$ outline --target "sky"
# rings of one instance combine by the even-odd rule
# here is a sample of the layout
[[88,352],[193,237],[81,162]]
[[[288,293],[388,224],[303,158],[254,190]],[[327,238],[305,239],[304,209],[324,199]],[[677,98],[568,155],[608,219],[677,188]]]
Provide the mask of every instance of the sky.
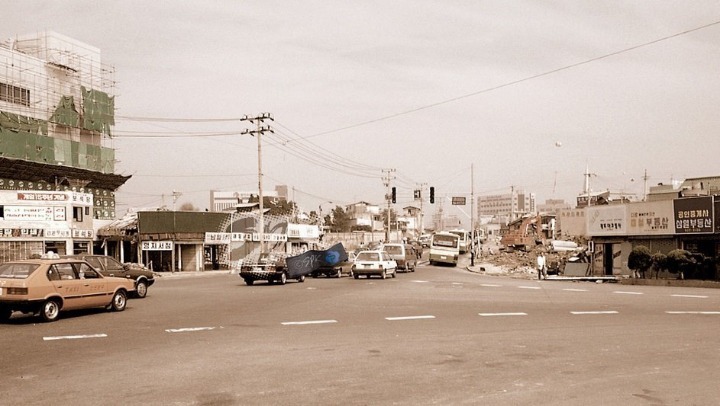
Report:
[[[109,145],[116,149],[116,173],[133,176],[117,193],[118,216],[127,209],[192,204],[201,210],[209,207],[210,190],[257,191],[260,148],[263,191],[287,184],[291,199],[307,211],[364,201],[385,206],[386,180],[397,189],[397,209],[421,203],[413,200],[413,190],[422,188],[426,217],[440,207],[466,221],[470,218],[470,197],[523,191],[535,194],[539,204],[550,198],[574,202],[588,179],[591,190],[643,195],[644,186],[695,177],[720,175],[717,168],[720,92],[720,2],[714,1],[540,1],[401,0],[389,1],[276,1],[268,0],[170,1],[0,0],[3,17],[0,38],[52,30],[101,49],[103,63],[115,67],[116,123]],[[241,117],[272,113],[271,130],[258,138],[241,132],[258,128]],[[451,206],[451,197],[467,196],[467,206]],[[427,202],[428,187],[435,187],[436,204]]]

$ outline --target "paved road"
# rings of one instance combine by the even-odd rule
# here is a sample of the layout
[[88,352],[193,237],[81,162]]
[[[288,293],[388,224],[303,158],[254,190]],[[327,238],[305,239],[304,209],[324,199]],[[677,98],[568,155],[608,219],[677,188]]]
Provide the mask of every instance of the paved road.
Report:
[[68,314],[56,323],[42,324],[31,318],[21,318],[0,326],[0,399],[11,399],[10,404],[70,404],[231,405],[298,404],[403,405],[434,404],[543,405],[704,405],[717,403],[720,356],[720,293],[716,290],[523,280],[477,275],[458,268],[422,266],[415,273],[401,274],[395,279],[308,278],[305,283],[290,282],[284,286],[260,284],[248,287],[236,275],[220,274],[159,279],[145,299],[132,300],[124,313],[97,311]]

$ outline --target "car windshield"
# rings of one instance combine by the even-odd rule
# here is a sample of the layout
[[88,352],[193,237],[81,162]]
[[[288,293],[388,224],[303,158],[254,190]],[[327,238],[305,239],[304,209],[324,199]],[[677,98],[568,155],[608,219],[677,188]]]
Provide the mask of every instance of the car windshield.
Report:
[[31,275],[39,266],[39,264],[31,263],[25,263],[21,264],[17,263],[6,263],[0,265],[0,278],[25,279]]
[[454,248],[458,246],[458,238],[454,236],[435,235],[433,239],[433,246],[449,247],[453,247]]
[[356,258],[357,261],[379,261],[381,256],[377,253],[373,252],[360,252]]
[[400,246],[394,245],[396,246],[390,245],[385,245],[385,251],[386,251],[390,254],[402,254],[402,247]]

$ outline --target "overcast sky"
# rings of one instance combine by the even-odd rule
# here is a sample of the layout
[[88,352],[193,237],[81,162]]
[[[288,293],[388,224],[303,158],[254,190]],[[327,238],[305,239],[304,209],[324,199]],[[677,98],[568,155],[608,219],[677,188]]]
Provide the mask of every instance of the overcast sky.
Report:
[[[213,121],[270,112],[275,133],[262,136],[263,189],[282,184],[290,186],[292,198],[308,211],[363,201],[384,205],[383,169],[394,169],[391,184],[398,188],[398,209],[412,204],[413,188],[434,186],[439,202],[448,197],[508,193],[513,189],[536,193],[539,203],[554,197],[572,202],[583,189],[584,174],[589,166],[591,189],[642,194],[645,170],[650,185],[688,177],[719,176],[720,126],[720,1],[422,1],[267,1],[72,1],[0,0],[3,17],[0,34],[4,38],[50,29],[100,48],[103,62],[116,67],[116,127],[112,146],[117,149],[117,172],[133,176],[118,192],[119,215],[128,207],[172,206],[172,191],[182,192],[176,204],[190,202],[202,210],[209,206],[209,190],[257,190],[257,139],[239,132],[253,126],[239,120]],[[471,207],[453,207],[445,200],[445,209],[462,217]]]

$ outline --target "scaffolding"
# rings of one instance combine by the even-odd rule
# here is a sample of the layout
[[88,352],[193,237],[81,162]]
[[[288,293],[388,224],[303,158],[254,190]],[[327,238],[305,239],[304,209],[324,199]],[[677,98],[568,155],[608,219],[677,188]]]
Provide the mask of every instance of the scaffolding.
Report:
[[47,122],[47,133],[50,137],[100,146],[111,145],[111,127],[114,121],[115,68],[102,63],[100,49],[54,32],[46,31],[29,35],[19,36],[0,42],[0,111],[11,114]]

